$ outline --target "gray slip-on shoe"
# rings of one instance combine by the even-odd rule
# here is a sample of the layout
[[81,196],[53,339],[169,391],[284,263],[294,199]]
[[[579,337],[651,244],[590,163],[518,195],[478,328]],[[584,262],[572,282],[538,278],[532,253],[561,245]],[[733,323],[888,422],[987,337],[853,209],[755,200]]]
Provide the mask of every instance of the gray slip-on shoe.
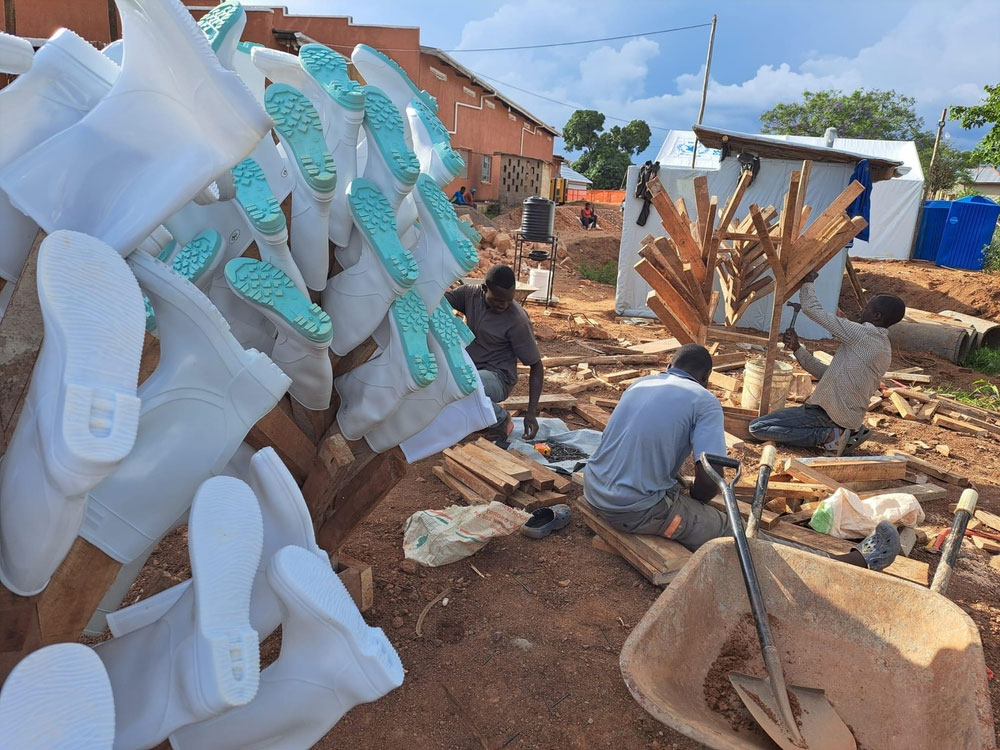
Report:
[[567,504],[558,504],[550,507],[541,508],[533,512],[532,517],[521,528],[521,533],[531,538],[542,539],[554,532],[565,527],[570,522],[571,510]]

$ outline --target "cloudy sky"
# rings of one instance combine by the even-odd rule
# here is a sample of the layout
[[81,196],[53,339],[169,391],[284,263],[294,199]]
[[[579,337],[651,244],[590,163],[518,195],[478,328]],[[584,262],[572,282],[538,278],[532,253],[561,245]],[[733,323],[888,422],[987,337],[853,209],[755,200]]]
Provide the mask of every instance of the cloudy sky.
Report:
[[[913,97],[928,129],[933,129],[943,106],[976,103],[983,94],[983,84],[1000,82],[1000,46],[995,41],[1000,24],[1000,0],[869,0],[832,3],[762,0],[743,2],[739,0],[603,0],[518,0],[511,2],[421,0],[417,2],[377,0],[350,3],[333,0],[283,0],[291,13],[349,15],[358,23],[420,26],[422,44],[443,48],[477,74],[490,77],[501,91],[547,122],[561,127],[575,108],[596,109],[610,118],[645,119],[653,131],[652,145],[643,158],[654,155],[668,129],[689,127],[697,117],[709,31],[707,27],[657,34],[652,31],[709,23],[713,13],[719,15],[705,119],[707,125],[757,133],[760,113],[781,101],[795,100],[805,90],[872,88],[893,89]],[[541,44],[636,34],[628,39],[531,50],[473,51],[478,49]],[[952,144],[966,149],[979,139],[950,121],[945,130]]]

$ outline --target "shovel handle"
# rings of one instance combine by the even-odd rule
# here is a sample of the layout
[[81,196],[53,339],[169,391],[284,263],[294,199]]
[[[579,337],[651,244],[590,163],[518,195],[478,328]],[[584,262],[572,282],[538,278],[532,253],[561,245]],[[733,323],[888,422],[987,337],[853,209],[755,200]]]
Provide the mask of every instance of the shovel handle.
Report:
[[763,450],[760,462],[758,478],[752,503],[750,516],[747,521],[746,534],[748,538],[755,538],[757,535],[769,480],[776,458],[776,447],[772,444],[766,444]]
[[953,524],[942,549],[941,559],[936,570],[930,589],[935,592],[943,595],[947,589],[968,523],[975,511],[978,499],[978,493],[975,489],[969,488],[964,490],[957,505]]

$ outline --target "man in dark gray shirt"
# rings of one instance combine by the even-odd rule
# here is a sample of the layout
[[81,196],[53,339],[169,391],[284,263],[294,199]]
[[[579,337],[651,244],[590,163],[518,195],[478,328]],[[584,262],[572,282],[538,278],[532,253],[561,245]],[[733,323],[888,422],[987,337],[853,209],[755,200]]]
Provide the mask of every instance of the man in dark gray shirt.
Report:
[[505,439],[510,432],[510,417],[500,405],[509,395],[517,380],[517,360],[530,367],[529,382],[529,403],[524,415],[524,439],[531,440],[537,432],[537,404],[542,391],[544,371],[530,319],[525,311],[514,299],[516,281],[512,268],[504,265],[495,265],[487,272],[484,284],[477,286],[463,285],[446,293],[445,297],[452,307],[465,316],[467,324],[476,337],[466,350],[477,368],[486,394],[494,404],[497,422],[491,430],[491,437]]

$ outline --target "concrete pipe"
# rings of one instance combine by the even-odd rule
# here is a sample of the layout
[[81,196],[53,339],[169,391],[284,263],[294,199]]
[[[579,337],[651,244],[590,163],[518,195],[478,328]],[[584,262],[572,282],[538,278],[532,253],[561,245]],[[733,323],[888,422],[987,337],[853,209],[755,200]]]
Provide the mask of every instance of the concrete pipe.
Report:
[[925,351],[945,358],[959,365],[963,364],[971,349],[972,337],[964,327],[920,322],[902,321],[888,328],[891,343],[897,348],[912,351]]
[[970,326],[975,329],[978,335],[978,346],[994,349],[1000,349],[1000,323],[952,311],[942,311],[940,315],[952,318],[966,326]]

